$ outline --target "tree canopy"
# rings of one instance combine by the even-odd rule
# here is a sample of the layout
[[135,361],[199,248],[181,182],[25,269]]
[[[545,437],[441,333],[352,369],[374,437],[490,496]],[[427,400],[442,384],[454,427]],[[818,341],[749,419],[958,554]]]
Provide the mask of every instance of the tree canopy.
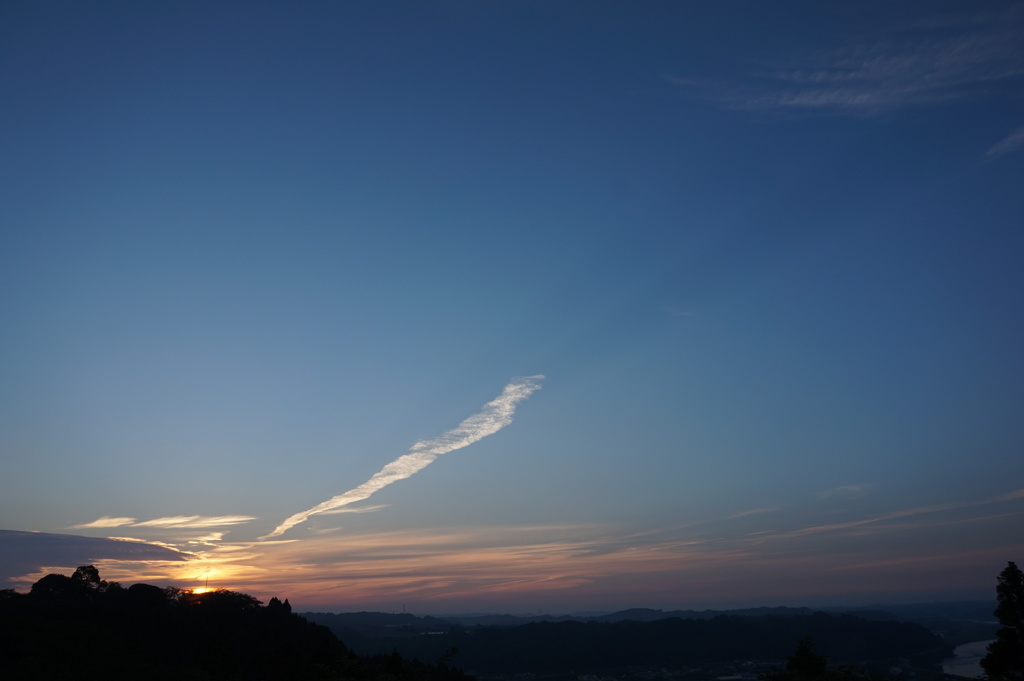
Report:
[[980,664],[991,681],[1024,681],[1024,575],[1014,562],[1010,561],[1007,566],[999,575],[997,585],[997,607],[994,613],[1002,626],[998,629],[996,640],[988,646],[986,655]]
[[97,679],[200,680],[326,679],[408,681],[464,681],[465,675],[444,665],[426,665],[397,656],[360,657],[349,650],[329,630],[292,613],[290,603],[273,598],[267,606],[248,594],[225,590],[198,593],[188,590],[137,583],[126,589],[116,582],[103,582],[95,566],[81,566],[70,577],[53,573],[38,580],[25,595],[12,590],[0,591],[0,677],[6,681],[26,679]]

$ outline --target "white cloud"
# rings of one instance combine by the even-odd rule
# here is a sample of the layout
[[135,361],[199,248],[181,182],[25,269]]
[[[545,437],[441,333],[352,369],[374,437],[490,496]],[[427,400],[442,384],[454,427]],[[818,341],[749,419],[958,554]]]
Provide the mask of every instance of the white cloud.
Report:
[[134,517],[114,517],[104,516],[92,522],[73,526],[72,529],[87,529],[129,527],[141,527],[172,528],[176,529],[185,528],[191,529],[240,524],[257,519],[253,516],[239,515],[217,516],[194,516],[177,516],[165,517],[139,522]]
[[134,523],[131,527],[153,527],[181,529],[186,528],[192,529],[197,528],[216,527],[229,525],[241,524],[257,519],[252,516],[239,515],[219,516],[195,516],[177,516],[158,518],[142,522]]
[[132,525],[136,520],[136,518],[130,517],[115,517],[103,516],[89,523],[71,526],[74,529],[104,528],[113,528]]
[[219,542],[223,541],[225,533],[223,532],[213,532],[206,535],[198,537],[188,540],[187,544],[192,545],[197,544],[202,545],[215,546]]
[[1024,127],[1020,127],[1003,139],[995,144],[987,151],[987,155],[992,156],[996,156],[1016,151],[1024,145]]
[[410,477],[430,464],[440,455],[463,448],[499,431],[511,423],[517,404],[539,389],[543,375],[521,378],[507,385],[500,396],[485,405],[482,411],[466,419],[457,427],[432,440],[417,442],[408,453],[386,465],[366,482],[355,488],[304,511],[293,514],[262,539],[277,537],[293,527],[304,522],[313,515],[336,512],[341,508],[368,498],[381,489],[393,483]]
[[341,514],[349,513],[356,514],[368,513],[373,512],[389,507],[389,504],[381,504],[377,505],[355,508],[351,508],[345,507],[323,512],[324,515]]

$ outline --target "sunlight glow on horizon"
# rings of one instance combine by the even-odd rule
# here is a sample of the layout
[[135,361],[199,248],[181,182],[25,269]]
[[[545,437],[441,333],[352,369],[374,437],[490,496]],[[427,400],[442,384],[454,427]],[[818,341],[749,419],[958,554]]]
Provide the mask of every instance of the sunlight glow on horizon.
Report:
[[[983,499],[891,511],[879,516],[825,526],[780,526],[788,518],[785,508],[768,513],[736,513],[653,535],[602,524],[458,527],[306,536],[300,540],[269,542],[218,542],[184,562],[105,560],[96,563],[106,580],[155,582],[172,586],[210,580],[216,587],[245,592],[264,600],[272,596],[286,597],[301,608],[380,608],[398,598],[419,604],[421,611],[460,608],[474,599],[494,609],[535,609],[520,599],[546,594],[544,602],[567,611],[604,592],[610,603],[672,607],[757,600],[757,589],[769,584],[778,604],[785,600],[847,596],[856,599],[886,592],[936,590],[956,575],[969,575],[984,589],[992,577],[985,564],[999,565],[1003,553],[979,543],[971,525],[958,520],[950,526],[945,516],[953,509],[970,509],[976,523],[996,528],[1011,526],[1020,515],[1023,497],[1017,490]],[[921,554],[912,544],[880,554],[864,553],[865,531],[901,542],[912,533],[936,526],[954,528],[960,538],[958,548]],[[806,552],[827,533],[830,553],[818,556]],[[843,503],[834,496],[813,495],[813,503],[824,509]],[[50,568],[21,579],[33,582]],[[757,523],[767,523],[771,529],[756,531]],[[914,579],[906,579],[906,569],[913,567]]]

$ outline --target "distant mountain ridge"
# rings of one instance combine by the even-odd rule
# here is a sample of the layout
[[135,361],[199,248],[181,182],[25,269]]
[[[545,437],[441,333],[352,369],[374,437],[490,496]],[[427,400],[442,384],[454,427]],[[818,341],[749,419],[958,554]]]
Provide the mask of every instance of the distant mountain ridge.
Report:
[[819,608],[780,606],[747,608],[724,610],[666,610],[647,608],[633,608],[602,614],[567,614],[563,615],[541,614],[518,615],[506,614],[453,614],[420,616],[407,613],[388,613],[364,611],[348,613],[332,613],[310,612],[302,614],[312,620],[331,619],[340,626],[371,629],[391,630],[402,627],[426,630],[441,630],[453,625],[468,626],[514,626],[537,622],[615,622],[626,621],[649,622],[670,618],[689,619],[709,619],[723,615],[744,617],[773,616],[789,617],[810,615],[816,612],[853,615],[867,620],[916,622],[932,629],[929,624],[942,628],[941,624],[950,621],[972,621],[994,625],[998,622],[992,613],[996,603],[985,601],[956,602],[855,607],[832,606]]
[[635,608],[603,614],[533,615],[489,614],[426,615],[420,616],[407,613],[388,613],[369,611],[341,613],[306,612],[302,616],[321,623],[331,622],[334,626],[381,633],[404,629],[421,631],[432,630],[446,630],[453,625],[466,627],[485,626],[517,626],[530,623],[547,622],[617,622],[626,621],[649,622],[672,618],[687,619],[710,619],[721,615],[750,616],[774,615],[781,616],[796,616],[813,614],[816,610],[810,608],[778,606],[723,611],[715,610],[676,610],[668,611],[646,608]]
[[884,671],[895,665],[911,666],[918,679],[939,677],[941,659],[952,654],[952,648],[944,639],[919,624],[899,621],[895,616],[872,620],[844,613],[827,613],[806,608],[746,608],[738,611],[665,611],[653,609],[632,609],[594,616],[549,616],[478,615],[419,617],[410,614],[358,613],[303,613],[304,618],[328,627],[351,649],[365,656],[395,652],[407,658],[426,661],[445,660],[482,679],[510,674],[614,674],[623,668],[667,668],[677,670],[720,665],[743,659],[749,664],[768,665],[782,663],[805,637],[810,637],[835,664],[856,664]]

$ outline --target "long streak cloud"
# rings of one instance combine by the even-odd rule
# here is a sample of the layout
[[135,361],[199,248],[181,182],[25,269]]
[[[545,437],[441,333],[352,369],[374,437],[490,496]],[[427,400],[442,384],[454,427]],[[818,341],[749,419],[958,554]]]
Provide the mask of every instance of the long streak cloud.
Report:
[[517,405],[539,389],[543,374],[514,380],[507,385],[498,397],[485,405],[480,412],[467,418],[455,428],[436,438],[415,443],[408,453],[387,464],[367,481],[355,488],[287,518],[270,533],[260,539],[268,539],[279,536],[314,515],[335,512],[344,507],[368,498],[381,489],[393,483],[410,477],[430,464],[440,455],[466,447],[500,430],[511,423]]

